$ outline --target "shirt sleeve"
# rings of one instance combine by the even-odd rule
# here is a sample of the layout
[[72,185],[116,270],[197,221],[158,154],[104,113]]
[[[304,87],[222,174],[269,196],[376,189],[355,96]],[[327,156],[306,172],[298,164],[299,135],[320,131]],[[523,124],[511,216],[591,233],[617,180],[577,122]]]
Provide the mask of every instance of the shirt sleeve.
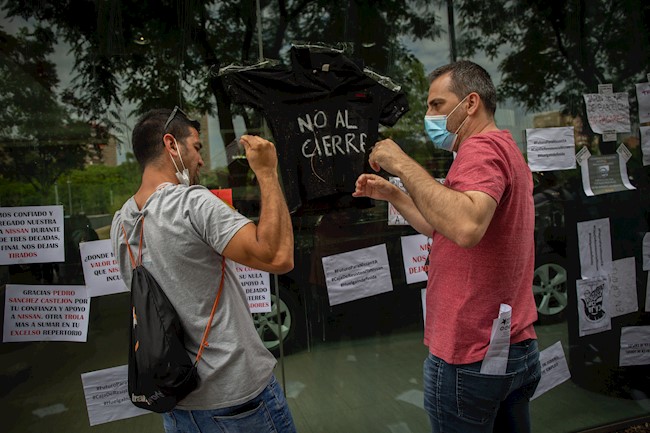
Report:
[[471,138],[464,142],[451,167],[445,182],[447,186],[456,191],[480,191],[489,195],[499,203],[511,184],[511,175],[507,162],[503,157],[496,144],[489,139]]
[[198,235],[216,251],[221,254],[232,238],[242,227],[252,221],[233,209],[223,201],[217,197],[207,189],[194,187],[187,193],[192,195],[189,198],[189,205],[186,209],[190,214],[190,219]]
[[288,73],[285,68],[278,67],[250,69],[243,68],[225,73],[222,77],[225,88],[233,102],[245,105],[262,110],[264,107],[264,102],[273,97],[273,89],[278,88],[278,84],[287,79]]

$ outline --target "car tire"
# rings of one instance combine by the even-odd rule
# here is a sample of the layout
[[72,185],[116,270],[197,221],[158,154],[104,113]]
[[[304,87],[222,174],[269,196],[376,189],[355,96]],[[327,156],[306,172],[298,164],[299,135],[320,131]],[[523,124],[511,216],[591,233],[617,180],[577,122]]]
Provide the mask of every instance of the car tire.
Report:
[[544,324],[557,323],[564,319],[567,305],[567,280],[566,259],[557,254],[548,254],[538,259],[534,272],[532,288],[538,313],[538,324]]
[[[302,316],[296,297],[291,291],[281,286],[279,292],[280,298],[278,303],[275,290],[271,289],[271,311],[266,313],[253,313],[252,315],[255,327],[266,348],[277,357],[279,357],[280,351],[280,334],[282,333],[283,352],[287,353],[291,352],[294,348],[296,341],[297,327],[302,326],[301,318]],[[280,311],[280,316],[278,319],[278,307]],[[280,328],[277,323],[281,324]]]

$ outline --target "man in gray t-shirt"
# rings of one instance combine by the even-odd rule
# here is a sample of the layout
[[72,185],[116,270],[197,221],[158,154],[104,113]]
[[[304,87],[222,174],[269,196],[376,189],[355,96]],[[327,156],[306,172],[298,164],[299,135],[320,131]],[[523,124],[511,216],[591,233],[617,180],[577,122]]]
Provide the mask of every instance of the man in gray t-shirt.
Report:
[[286,401],[273,373],[276,360],[264,346],[254,327],[246,297],[235,271],[235,263],[274,273],[285,273],[293,268],[293,233],[289,213],[278,181],[276,152],[273,144],[259,137],[246,135],[241,138],[250,167],[254,171],[260,188],[261,211],[257,225],[241,215],[198,183],[199,170],[203,164],[200,154],[199,123],[190,119],[177,107],[173,110],[151,110],[141,118],[133,130],[132,141],[134,154],[143,172],[140,188],[113,217],[111,239],[124,282],[130,285],[132,268],[123,229],[134,254],[139,248],[140,232],[144,224],[142,247],[142,263],[158,282],[180,317],[185,335],[185,346],[192,360],[196,356],[221,280],[221,259],[225,258],[224,286],[212,325],[208,343],[198,364],[200,384],[171,411],[163,415],[166,432],[189,431],[192,424],[199,424],[201,431],[223,431],[233,423],[247,431],[277,433],[294,432],[295,428]]

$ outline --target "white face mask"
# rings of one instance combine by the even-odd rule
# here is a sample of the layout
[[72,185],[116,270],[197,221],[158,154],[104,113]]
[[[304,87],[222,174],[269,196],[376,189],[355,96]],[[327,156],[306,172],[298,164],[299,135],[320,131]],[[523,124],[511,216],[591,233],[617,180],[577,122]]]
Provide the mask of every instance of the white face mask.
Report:
[[169,155],[175,167],[176,171],[176,176],[179,182],[180,183],[190,187],[189,170],[185,167],[183,162],[181,153],[180,148],[175,138],[174,139],[175,144],[179,155],[181,165],[183,169],[181,173],[174,159],[170,153]]

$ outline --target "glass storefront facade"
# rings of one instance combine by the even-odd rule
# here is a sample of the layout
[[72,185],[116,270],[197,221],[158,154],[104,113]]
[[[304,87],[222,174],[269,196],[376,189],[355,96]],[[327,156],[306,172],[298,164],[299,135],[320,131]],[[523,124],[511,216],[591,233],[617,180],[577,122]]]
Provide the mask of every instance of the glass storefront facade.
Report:
[[[0,27],[0,223],[0,276],[4,337],[0,350],[1,411],[11,432],[162,431],[160,416],[151,414],[122,418],[119,409],[98,423],[89,417],[82,375],[127,364],[128,293],[93,295],[79,316],[87,315],[86,341],[40,341],[20,325],[47,317],[16,316],[21,291],[68,290],[90,284],[83,271],[89,243],[108,239],[112,215],[137,189],[141,177],[130,147],[130,133],[139,115],[150,109],[179,106],[202,122],[203,160],[201,183],[213,190],[232,193],[233,207],[254,220],[260,209],[255,179],[234,140],[246,132],[273,139],[262,111],[233,102],[220,72],[230,65],[253,65],[270,58],[286,65],[292,45],[316,45],[334,48],[399,86],[410,108],[393,126],[379,126],[380,137],[391,137],[436,178],[444,178],[452,162],[451,154],[433,149],[423,130],[429,72],[455,59],[471,59],[489,71],[498,91],[497,126],[510,130],[533,170],[536,223],[536,270],[532,288],[540,314],[536,327],[541,351],[559,342],[571,377],[531,401],[533,432],[609,431],[650,418],[650,287],[649,283],[650,147],[648,102],[650,74],[650,5],[640,0],[609,0],[552,2],[488,0],[406,1],[160,1],[102,0],[74,2],[2,0]],[[269,277],[272,311],[252,314],[261,338],[278,359],[276,375],[282,382],[299,432],[367,432],[416,433],[430,431],[422,400],[423,326],[424,253],[412,252],[426,245],[409,225],[388,224],[394,215],[384,201],[354,208],[343,199],[297,210],[292,214],[295,242],[295,268],[289,274]],[[357,284],[358,295],[334,299],[328,288],[329,257],[380,249],[389,278]],[[34,245],[37,252],[52,255],[52,261],[33,260],[13,222],[21,215],[61,211],[59,229]],[[572,146],[568,163],[540,167],[544,152],[532,152],[531,132],[558,127],[570,128]],[[612,244],[600,293],[584,282],[594,275],[585,267],[591,227],[598,225],[598,246]],[[595,125],[597,116],[617,130],[613,134]]]

